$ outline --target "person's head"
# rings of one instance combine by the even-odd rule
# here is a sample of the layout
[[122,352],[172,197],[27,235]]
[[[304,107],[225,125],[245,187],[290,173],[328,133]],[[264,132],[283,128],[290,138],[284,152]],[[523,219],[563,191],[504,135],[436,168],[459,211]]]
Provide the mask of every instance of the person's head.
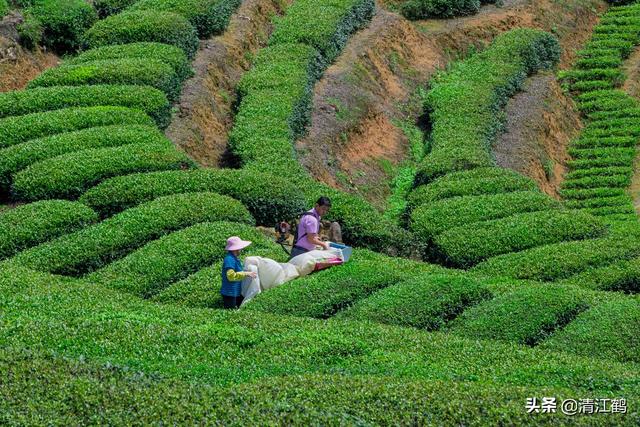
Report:
[[331,202],[329,198],[324,196],[321,196],[317,201],[315,207],[315,209],[318,214],[318,215],[322,216],[326,215],[329,211],[331,207]]
[[240,254],[241,250],[248,246],[253,242],[249,241],[243,241],[240,237],[236,236],[232,236],[227,239],[226,250],[230,252],[234,255],[237,256]]

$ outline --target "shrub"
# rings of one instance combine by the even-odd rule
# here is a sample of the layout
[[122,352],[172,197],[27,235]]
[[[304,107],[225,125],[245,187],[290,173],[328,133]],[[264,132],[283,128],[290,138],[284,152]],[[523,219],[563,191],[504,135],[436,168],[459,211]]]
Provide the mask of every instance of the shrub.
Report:
[[109,45],[127,44],[137,42],[158,42],[176,46],[182,49],[189,58],[193,58],[199,46],[199,42],[196,31],[186,18],[180,15],[169,12],[143,11],[128,11],[115,15],[113,15],[97,23],[85,33],[85,40],[89,48],[94,48]]
[[568,352],[583,356],[596,356],[602,359],[636,363],[640,362],[640,344],[638,340],[637,331],[640,327],[640,302],[630,298],[622,298],[600,304],[581,314],[572,322],[544,343],[543,348],[548,350]]
[[537,191],[537,186],[534,181],[513,171],[499,168],[488,169],[480,168],[467,172],[453,173],[438,179],[429,184],[418,187],[408,196],[408,206],[413,207],[431,203],[438,200],[459,196],[466,196],[489,195],[517,191]]
[[94,0],[94,7],[96,8],[99,18],[103,19],[111,15],[114,15],[121,12],[139,0]]
[[441,2],[434,0],[408,0],[402,2],[400,9],[402,15],[411,20],[419,20],[431,18],[450,18],[458,16],[471,15],[475,14],[480,10],[481,0],[457,0]]
[[115,176],[138,172],[188,168],[193,166],[193,162],[184,154],[176,149],[166,138],[163,144],[133,144],[117,147],[89,149],[65,154],[35,163],[13,176],[12,196],[19,200],[29,201],[54,198],[76,198],[89,188],[103,180]]
[[0,148],[12,146],[33,139],[94,127],[117,125],[136,125],[155,126],[154,121],[142,111],[123,107],[86,107],[62,109],[39,113],[34,113],[21,116],[0,119]]
[[[275,29],[270,39],[270,45],[289,43],[300,43],[312,46],[321,53],[325,61],[325,65],[331,63],[343,49],[351,34],[364,27],[374,15],[375,9],[375,3],[371,0],[335,0],[331,1],[305,0],[299,0],[290,6],[283,17],[274,19]],[[313,21],[312,27],[308,24]]]
[[640,293],[640,259],[636,258],[629,260],[624,260],[601,267],[587,270],[568,279],[563,283],[580,286],[592,289],[606,291],[620,291],[628,293]]
[[87,63],[92,63],[96,61],[132,59],[139,59],[159,61],[166,63],[172,67],[180,81],[185,80],[193,75],[193,71],[190,63],[183,50],[175,46],[161,43],[149,42],[140,42],[120,45],[104,46],[86,51],[70,59],[64,61],[64,65],[75,65]]
[[18,116],[33,113],[40,113],[52,110],[74,107],[118,106],[132,108],[144,111],[152,117],[161,128],[166,127],[169,123],[171,111],[169,102],[164,94],[159,90],[149,87],[118,85],[97,85],[95,86],[39,88],[28,90],[9,92],[0,94],[0,118],[12,116]]
[[399,282],[406,274],[409,269],[413,274],[443,271],[440,267],[411,261],[380,256],[375,259],[359,259],[358,251],[355,251],[349,263],[313,274],[281,285],[257,296],[245,306],[249,310],[255,310],[284,315],[304,316],[320,318],[329,318],[341,310],[381,289]]
[[43,32],[42,42],[48,47],[59,52],[72,52],[80,49],[82,35],[97,19],[97,15],[94,9],[89,3],[84,0],[38,0],[27,10],[42,24]]
[[[183,278],[216,261],[222,260],[226,253],[225,249],[226,239],[231,235],[237,235],[252,241],[251,254],[256,248],[260,249],[276,245],[265,236],[248,225],[230,222],[214,222],[197,224],[165,236],[148,244],[125,257],[87,276],[90,281],[147,298],[151,297],[174,282]],[[220,278],[220,269],[208,279],[213,282],[216,276]]]
[[128,10],[133,11],[146,10],[177,13],[187,18],[196,29],[201,38],[206,38],[213,34],[221,34],[226,28],[229,22],[231,16],[241,3],[241,0],[139,0],[132,5]]
[[89,128],[32,140],[0,150],[0,194],[9,190],[12,175],[35,163],[65,154],[93,148],[113,147],[131,144],[161,144],[166,142],[166,137],[154,127],[139,125],[126,126],[116,125]]
[[74,65],[67,65],[47,70],[28,84],[28,88],[59,86],[76,86],[110,84],[115,85],[124,84],[128,85],[151,86],[164,92],[170,101],[176,101],[180,94],[182,83],[171,66],[163,62],[151,59],[121,59],[117,60],[102,60]]
[[125,255],[148,242],[170,232],[203,222],[232,221],[253,225],[254,221],[246,209],[238,202],[228,197],[212,193],[191,193],[160,198],[131,209],[97,224],[25,251],[12,258],[11,262],[34,270],[59,274],[78,276],[96,270]]
[[493,297],[490,291],[478,281],[463,276],[441,275],[426,274],[414,277],[383,289],[360,301],[346,310],[339,313],[337,317],[358,320],[369,320],[377,322],[402,326],[409,326],[429,330],[438,330],[461,313],[465,309],[484,300]]
[[429,239],[453,227],[506,217],[519,213],[538,211],[559,207],[559,203],[545,194],[532,191],[518,191],[518,192],[490,195],[466,196],[444,199],[420,206],[411,213],[411,230],[424,239]]
[[14,255],[20,251],[84,227],[98,220],[97,215],[93,210],[80,203],[56,200],[44,201],[17,207],[0,214],[0,260]]
[[490,47],[466,60],[455,63],[448,71],[439,73],[430,83],[431,89],[427,95],[425,109],[429,114],[432,125],[431,140],[432,149],[419,166],[415,183],[426,183],[441,175],[460,170],[494,165],[489,149],[501,125],[500,111],[512,95],[520,88],[526,77],[540,69],[552,67],[559,59],[560,51],[557,39],[541,30],[517,29],[498,36]]
[[544,285],[528,285],[510,293],[505,294],[479,304],[466,310],[449,324],[448,331],[455,334],[476,339],[504,340],[532,346],[537,345],[557,330],[562,328],[570,322],[580,313],[588,308],[588,298],[584,296],[582,291],[569,287],[548,284]]
[[469,267],[491,257],[543,245],[565,241],[600,237],[606,230],[600,220],[577,211],[562,211],[551,210],[519,214],[500,219],[455,227],[443,232],[434,239],[434,249],[447,263],[461,267]]
[[18,24],[16,27],[21,45],[28,49],[34,50],[42,45],[42,41],[44,34],[43,26],[39,19],[32,14],[29,10],[24,10],[24,18],[23,22]]
[[232,197],[242,202],[250,211],[259,225],[272,226],[281,221],[295,218],[306,209],[305,200],[296,186],[285,179],[275,176],[242,170],[223,169],[215,170],[204,170],[176,171],[157,172],[127,175],[110,179],[89,190],[82,196],[81,201],[93,208],[104,217],[109,216],[155,198],[172,194],[194,192],[211,191]]
[[543,246],[511,254],[500,255],[475,266],[472,271],[484,275],[495,275],[523,279],[553,281],[570,277],[587,269],[606,265],[616,261],[633,258],[640,255],[640,249],[639,232],[636,224],[628,224],[620,231],[603,238],[566,242]]
[[0,0],[0,18],[3,18],[9,11],[9,7],[8,0]]

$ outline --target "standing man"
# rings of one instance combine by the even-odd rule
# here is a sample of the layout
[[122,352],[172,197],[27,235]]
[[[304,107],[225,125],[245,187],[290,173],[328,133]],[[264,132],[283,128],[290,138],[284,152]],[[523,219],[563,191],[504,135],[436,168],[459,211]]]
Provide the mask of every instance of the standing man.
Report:
[[323,196],[318,199],[313,209],[302,214],[293,243],[290,259],[296,256],[315,249],[316,246],[320,246],[325,249],[329,249],[329,243],[320,240],[319,234],[321,217],[327,214],[330,209],[331,205],[330,199]]

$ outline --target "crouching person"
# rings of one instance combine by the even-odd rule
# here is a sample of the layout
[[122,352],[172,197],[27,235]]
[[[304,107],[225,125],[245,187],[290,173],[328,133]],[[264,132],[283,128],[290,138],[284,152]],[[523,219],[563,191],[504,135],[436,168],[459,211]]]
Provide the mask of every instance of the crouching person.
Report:
[[236,236],[227,239],[226,249],[227,253],[223,261],[222,272],[222,280],[221,295],[223,296],[224,308],[239,308],[243,300],[241,293],[242,283],[243,279],[247,277],[255,278],[258,275],[254,272],[250,272],[244,271],[243,264],[239,257],[242,250],[251,244],[251,241],[245,241]]

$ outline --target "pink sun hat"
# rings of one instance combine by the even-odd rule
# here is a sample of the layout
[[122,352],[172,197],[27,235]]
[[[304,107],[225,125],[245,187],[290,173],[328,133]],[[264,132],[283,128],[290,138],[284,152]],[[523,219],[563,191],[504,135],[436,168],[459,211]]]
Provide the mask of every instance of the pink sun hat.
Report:
[[235,236],[233,236],[227,239],[227,241],[226,250],[229,251],[240,250],[248,246],[253,242],[249,241],[245,241],[240,238],[241,237]]

